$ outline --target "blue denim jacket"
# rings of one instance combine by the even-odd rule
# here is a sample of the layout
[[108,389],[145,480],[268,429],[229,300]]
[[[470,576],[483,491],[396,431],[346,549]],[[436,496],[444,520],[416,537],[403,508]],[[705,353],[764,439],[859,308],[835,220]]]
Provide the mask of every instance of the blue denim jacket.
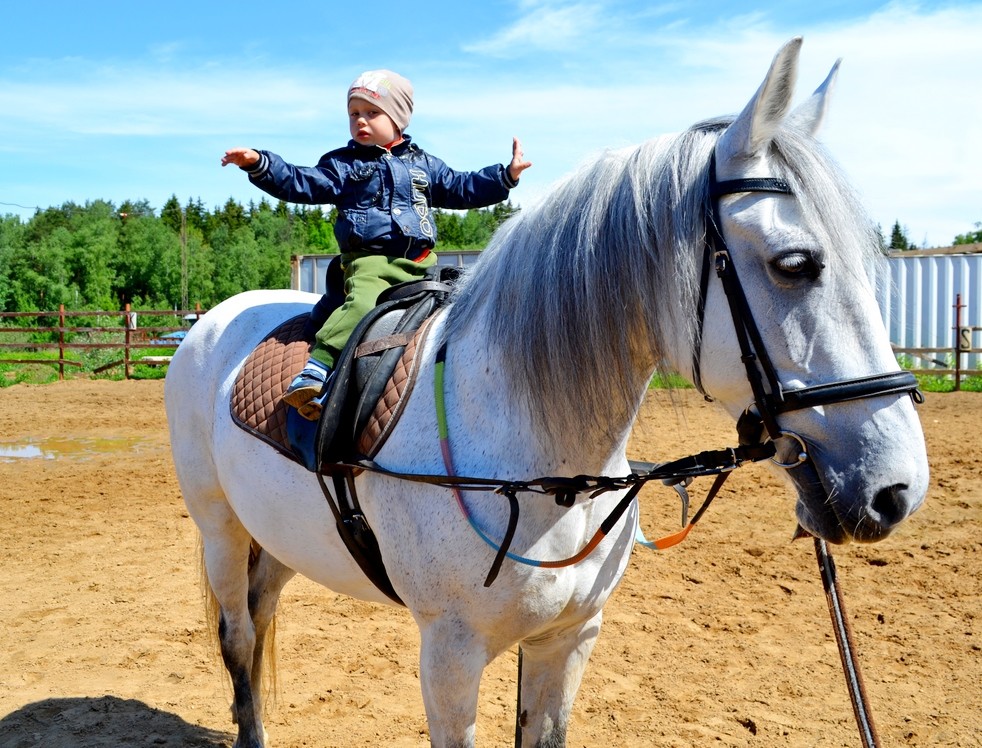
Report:
[[436,227],[429,208],[465,209],[485,207],[504,201],[516,183],[503,165],[493,165],[475,172],[458,172],[417,146],[407,137],[390,151],[378,146],[365,146],[352,141],[345,147],[325,154],[314,167],[301,167],[289,164],[276,154],[260,150],[260,161],[247,171],[253,184],[277,199],[301,204],[333,204],[339,209],[334,232],[341,251],[374,251],[381,254],[410,255],[433,247],[437,239]]

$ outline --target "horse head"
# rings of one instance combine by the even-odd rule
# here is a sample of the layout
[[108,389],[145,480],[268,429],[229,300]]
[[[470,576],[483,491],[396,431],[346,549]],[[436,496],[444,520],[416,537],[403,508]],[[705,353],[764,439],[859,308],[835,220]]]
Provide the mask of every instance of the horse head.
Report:
[[[813,137],[823,121],[839,64],[807,102],[792,111],[791,104],[801,42],[797,37],[780,49],[763,83],[742,113],[721,134],[714,147],[715,181],[717,196],[708,231],[717,225],[725,252],[722,262],[731,262],[745,301],[743,311],[758,331],[758,348],[749,355],[739,344],[739,315],[722,284],[710,279],[704,293],[704,319],[694,371],[705,392],[721,403],[734,417],[764,409],[761,399],[782,402],[784,391],[804,391],[832,384],[861,382],[867,389],[857,398],[828,396],[811,407],[777,408],[772,431],[781,465],[798,493],[797,516],[803,529],[832,542],[880,540],[922,504],[928,486],[928,467],[922,430],[907,387],[870,387],[867,382],[881,374],[894,384],[902,379],[894,356],[876,304],[872,274],[880,257],[876,232]],[[765,383],[765,398],[750,383],[757,374]],[[753,359],[745,369],[740,360]]]

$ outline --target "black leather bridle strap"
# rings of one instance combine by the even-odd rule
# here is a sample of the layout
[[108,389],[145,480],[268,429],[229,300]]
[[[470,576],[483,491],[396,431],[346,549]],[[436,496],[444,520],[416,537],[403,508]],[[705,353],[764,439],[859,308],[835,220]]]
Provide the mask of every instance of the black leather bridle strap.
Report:
[[769,406],[779,413],[808,408],[822,405],[891,394],[910,394],[915,402],[923,403],[923,395],[917,388],[918,383],[915,376],[908,371],[891,372],[807,387],[782,392],[784,400],[771,402]]
[[[703,387],[701,373],[701,348],[705,316],[705,311],[711,268],[715,266],[714,257],[721,251],[729,253],[722,234],[722,222],[719,207],[719,198],[726,195],[744,192],[760,192],[793,195],[790,185],[785,180],[776,178],[749,178],[719,181],[716,178],[716,160],[714,152],[709,165],[709,202],[704,213],[708,216],[697,306],[697,327],[692,366],[693,382],[698,391],[710,399]],[[741,318],[752,320],[752,315],[744,297],[742,302],[736,299],[737,303],[743,307],[739,317],[734,314],[734,321]],[[742,296],[738,279],[734,279],[732,284],[736,287],[738,294]],[[755,330],[751,335],[759,340],[759,334]],[[732,261],[729,265],[732,270]]]
[[788,182],[778,178],[747,178],[732,180],[715,181],[715,154],[710,164],[711,172],[711,190],[710,197],[715,200],[722,196],[744,192],[767,192],[792,195],[793,193]]
[[789,184],[785,180],[774,178],[752,178],[716,181],[715,153],[709,165],[709,194],[710,198],[698,309],[700,317],[693,361],[693,373],[696,386],[709,398],[702,387],[700,366],[702,334],[709,277],[709,266],[711,261],[724,288],[748,380],[752,390],[757,411],[755,415],[772,440],[783,434],[776,417],[786,412],[858,399],[896,394],[910,394],[916,403],[923,401],[916,379],[910,372],[894,372],[861,377],[789,390],[783,389],[754,318],[721,230],[722,223],[719,200],[722,196],[744,192],[760,192],[793,195]]
[[[719,198],[725,195],[746,192],[762,192],[792,195],[791,187],[785,180],[773,178],[747,178],[718,182],[716,178],[716,161],[714,153],[709,165],[710,201],[700,292],[700,314],[704,316],[710,264],[714,267],[726,295],[748,380],[757,403],[762,405],[769,397],[782,400],[780,385],[775,369],[767,356],[766,348],[750,308],[722,233],[722,221]],[[762,407],[761,418],[769,435],[776,440],[781,431],[772,412]],[[700,338],[703,325],[700,321]],[[701,359],[701,349],[696,356]],[[766,388],[763,380],[766,376]]]

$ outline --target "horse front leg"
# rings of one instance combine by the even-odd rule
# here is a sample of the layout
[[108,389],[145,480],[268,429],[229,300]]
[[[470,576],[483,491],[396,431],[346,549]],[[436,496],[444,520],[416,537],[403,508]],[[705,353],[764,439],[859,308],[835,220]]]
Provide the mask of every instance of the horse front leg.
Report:
[[421,624],[421,657],[420,674],[422,695],[430,733],[430,743],[433,748],[473,748],[475,744],[475,728],[480,680],[488,661],[487,648],[475,632],[460,620],[441,619],[428,625]]
[[522,641],[522,678],[520,687],[521,711],[518,722],[521,726],[522,748],[565,748],[567,727],[574,699],[579,687],[590,655],[595,645],[602,621],[602,613],[597,613],[592,619],[583,623]]

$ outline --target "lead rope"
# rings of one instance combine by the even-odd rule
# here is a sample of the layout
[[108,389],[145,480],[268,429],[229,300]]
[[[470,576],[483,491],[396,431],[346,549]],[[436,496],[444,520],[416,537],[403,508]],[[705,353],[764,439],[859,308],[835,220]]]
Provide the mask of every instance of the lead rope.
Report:
[[843,597],[838,585],[835,564],[824,540],[816,537],[814,543],[820,572],[827,600],[840,657],[855,717],[862,741],[863,748],[878,748],[879,740],[868,704],[868,700],[845,607]]

